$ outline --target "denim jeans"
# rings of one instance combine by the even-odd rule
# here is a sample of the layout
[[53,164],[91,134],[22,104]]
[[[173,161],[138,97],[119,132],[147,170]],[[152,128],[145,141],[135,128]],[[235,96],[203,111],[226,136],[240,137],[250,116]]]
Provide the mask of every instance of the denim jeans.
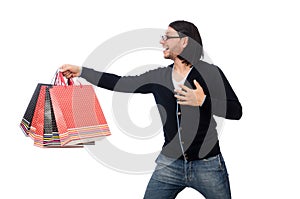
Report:
[[191,161],[179,160],[172,159],[160,154],[156,161],[157,165],[148,184],[144,197],[144,199],[172,199],[176,197],[178,193],[186,187],[190,187],[198,191],[207,199],[230,199],[231,197],[228,175],[225,164],[224,160],[221,154],[207,159]]

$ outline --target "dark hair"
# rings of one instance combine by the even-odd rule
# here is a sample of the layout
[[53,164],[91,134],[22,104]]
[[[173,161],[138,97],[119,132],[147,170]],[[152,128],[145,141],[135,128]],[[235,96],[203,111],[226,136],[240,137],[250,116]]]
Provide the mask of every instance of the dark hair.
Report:
[[200,60],[200,59],[203,55],[203,46],[201,37],[197,27],[192,23],[187,21],[182,20],[178,20],[173,22],[169,24],[169,27],[171,27],[178,32],[180,37],[189,37],[188,44],[187,46],[179,56],[178,54],[178,58],[182,60],[184,64],[193,64]]

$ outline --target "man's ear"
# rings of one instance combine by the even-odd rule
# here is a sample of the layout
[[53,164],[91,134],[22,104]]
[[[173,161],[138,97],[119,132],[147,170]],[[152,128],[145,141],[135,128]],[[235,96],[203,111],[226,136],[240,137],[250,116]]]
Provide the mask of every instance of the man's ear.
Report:
[[188,43],[188,39],[190,38],[186,37],[183,37],[182,40],[183,44],[183,48],[185,48],[186,47]]

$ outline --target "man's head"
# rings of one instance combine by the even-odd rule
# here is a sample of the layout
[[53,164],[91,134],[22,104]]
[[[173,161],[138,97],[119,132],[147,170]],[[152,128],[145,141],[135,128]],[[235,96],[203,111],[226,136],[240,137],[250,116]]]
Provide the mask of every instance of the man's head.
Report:
[[202,41],[200,34],[197,27],[193,23],[185,21],[175,21],[170,23],[168,28],[160,43],[162,44],[165,49],[164,52],[164,56],[166,59],[170,59],[174,60],[177,57],[187,64],[192,64],[196,62],[200,59],[203,54]]

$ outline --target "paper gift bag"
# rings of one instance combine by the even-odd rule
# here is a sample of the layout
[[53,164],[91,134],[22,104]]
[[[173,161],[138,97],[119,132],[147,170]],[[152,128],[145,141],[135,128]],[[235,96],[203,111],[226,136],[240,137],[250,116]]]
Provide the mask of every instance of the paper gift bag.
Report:
[[92,86],[69,86],[73,84],[73,79],[68,79],[68,84],[64,82],[64,78],[61,73],[57,73],[54,84],[38,84],[21,121],[20,126],[25,135],[31,137],[34,141],[34,146],[45,147],[81,147],[88,144],[94,144],[94,141],[99,139],[104,136],[111,135],[106,121],[98,100]]
[[[28,132],[29,136],[34,140],[34,145],[40,147],[45,147],[49,148],[58,147],[83,147],[83,144],[78,142],[74,144],[70,143],[68,145],[62,146],[60,140],[55,118],[54,112],[52,106],[49,89],[54,85],[48,85],[40,84],[39,89],[38,97],[36,101],[35,111],[34,111],[30,128]],[[85,144],[93,144],[91,141]]]
[[94,144],[94,142],[86,143],[80,143],[72,145],[71,144],[63,146],[61,146],[61,144],[57,126],[56,123],[55,117],[52,104],[49,89],[53,86],[47,86],[45,90],[45,96],[44,115],[44,123],[43,142],[43,147],[48,147],[46,148],[52,147],[50,148],[57,147],[82,147],[85,145],[90,144],[88,145]]
[[45,101],[44,112],[44,124],[43,141],[43,145],[48,147],[49,146],[61,146],[60,140],[56,123],[55,118],[54,112],[52,106],[49,89],[49,87],[46,87]]
[[38,96],[38,97],[35,108],[30,129],[28,132],[29,136],[34,140],[34,145],[42,147],[43,145],[44,124],[44,111],[45,103],[46,85],[42,85],[40,86],[40,90]]
[[[36,88],[28,105],[24,115],[21,121],[20,126],[22,130],[25,135],[31,137],[34,141],[34,146],[45,147],[61,147],[60,141],[55,119],[50,97],[49,88],[54,85],[49,84],[45,84],[39,83]],[[90,145],[95,143],[90,141],[89,143],[64,146],[65,147],[83,147],[83,145]]]
[[45,112],[45,105],[46,107],[45,101],[46,97],[45,95],[47,90],[49,86],[53,86],[50,84],[43,84],[39,83],[36,88],[28,106],[20,124],[21,128],[26,135],[31,137],[34,141],[35,146],[43,147],[45,146],[44,139],[44,131],[45,133],[44,124],[45,120],[44,116]]
[[42,86],[46,86],[51,84],[38,84],[36,87],[36,88],[28,105],[24,115],[21,121],[20,126],[23,132],[27,137],[32,124],[32,120],[34,115],[35,110],[37,101],[38,99],[41,87]]
[[111,134],[97,97],[92,85],[72,85],[66,86],[63,79],[62,74],[58,74],[57,78],[62,82],[63,82],[61,86],[54,86],[48,90],[50,90],[50,95],[55,117],[56,122],[59,134],[60,140],[62,146],[73,144],[89,142],[98,140],[102,138]]

